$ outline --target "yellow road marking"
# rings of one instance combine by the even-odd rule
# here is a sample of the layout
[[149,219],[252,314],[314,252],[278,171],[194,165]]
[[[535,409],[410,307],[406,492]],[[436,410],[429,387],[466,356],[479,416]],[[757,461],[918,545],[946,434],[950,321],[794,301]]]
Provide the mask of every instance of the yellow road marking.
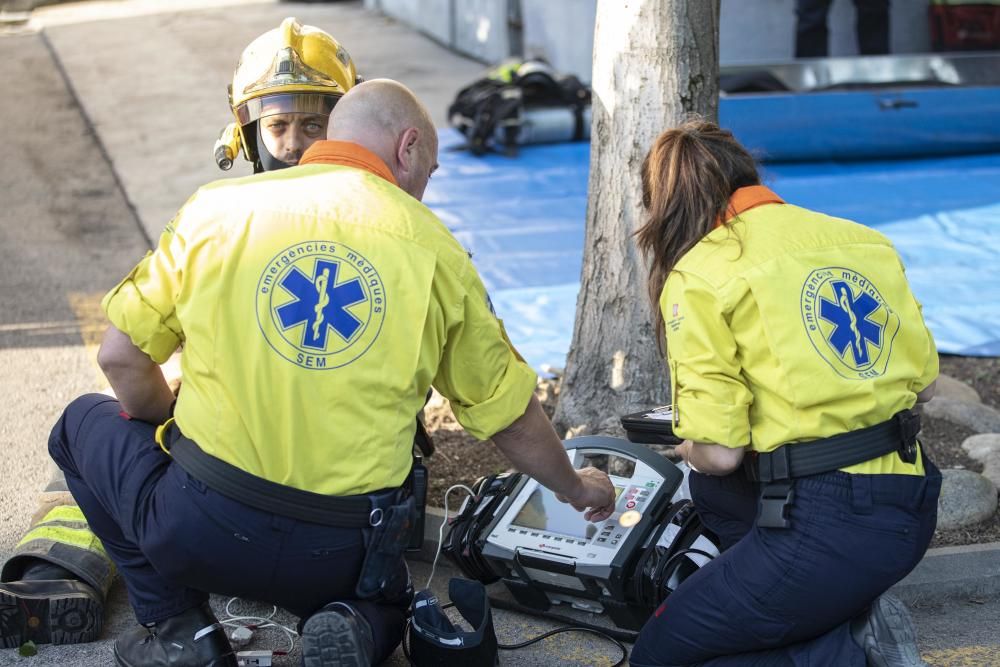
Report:
[[922,654],[923,659],[934,667],[988,667],[1000,664],[1000,646],[965,646],[949,649],[942,649],[927,651]]
[[77,325],[88,357],[97,375],[98,386],[107,387],[107,382],[97,363],[97,353],[104,333],[109,323],[100,306],[101,299],[105,296],[103,292],[68,292],[67,300],[77,319]]
[[[106,379],[97,362],[97,355],[104,333],[110,323],[100,306],[104,293],[69,292],[67,296],[67,300],[76,317],[74,328],[79,331],[88,357],[97,375],[97,385],[104,388],[101,392],[114,395]],[[161,366],[168,383],[180,381],[180,354],[176,353]],[[58,323],[65,326],[71,323]]]

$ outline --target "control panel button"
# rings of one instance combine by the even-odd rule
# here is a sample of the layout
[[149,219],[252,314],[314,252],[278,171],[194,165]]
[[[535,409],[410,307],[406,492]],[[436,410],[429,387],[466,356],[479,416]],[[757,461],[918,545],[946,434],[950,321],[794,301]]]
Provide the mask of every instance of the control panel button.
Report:
[[642,515],[639,511],[633,510],[623,514],[619,520],[619,525],[624,528],[629,528],[637,524],[641,519]]
[[604,543],[608,540],[604,537],[600,537],[595,541],[598,543]]
[[635,508],[636,504],[635,501],[630,500],[626,503],[626,507],[627,509],[631,509]]
[[618,540],[616,539],[612,539],[610,542],[611,545],[616,545],[618,544]]

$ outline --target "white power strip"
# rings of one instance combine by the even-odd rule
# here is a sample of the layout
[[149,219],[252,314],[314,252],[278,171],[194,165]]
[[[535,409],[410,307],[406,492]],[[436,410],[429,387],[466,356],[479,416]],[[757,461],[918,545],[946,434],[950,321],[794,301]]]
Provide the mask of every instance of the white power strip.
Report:
[[272,659],[273,655],[272,651],[260,650],[250,650],[236,652],[237,664],[241,667],[245,666],[250,667],[270,667],[272,664]]

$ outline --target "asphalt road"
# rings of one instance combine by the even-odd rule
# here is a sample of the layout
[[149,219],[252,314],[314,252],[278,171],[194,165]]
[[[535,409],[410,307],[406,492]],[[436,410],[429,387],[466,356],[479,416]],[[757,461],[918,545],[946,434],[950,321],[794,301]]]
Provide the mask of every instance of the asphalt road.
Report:
[[[134,0],[127,2],[98,2],[39,10],[29,25],[13,30],[0,27],[0,86],[4,101],[0,129],[0,412],[0,558],[6,558],[27,526],[36,498],[51,471],[45,447],[48,431],[63,406],[76,395],[105,387],[93,358],[105,323],[98,307],[100,296],[128,271],[177,208],[201,184],[223,176],[211,162],[212,143],[229,118],[224,89],[239,51],[249,40],[289,15],[329,28],[348,48],[367,77],[386,76],[405,81],[424,99],[442,126],[445,107],[459,87],[478,75],[483,66],[460,57],[392,21],[363,11],[357,3],[311,4],[277,3],[267,0]],[[926,660],[936,665],[1000,665],[997,632],[1000,601],[976,599],[914,609]],[[0,651],[0,665],[111,665],[110,641],[134,623],[120,581],[112,593],[103,641],[81,646],[43,647],[34,659],[20,659],[14,651]],[[504,656],[504,665],[611,665],[617,660],[617,649],[594,636],[564,635]],[[519,641],[551,628],[555,624],[499,610],[495,615],[501,643]],[[274,631],[258,635],[256,648],[281,648],[283,637]],[[415,580],[422,586],[428,574],[428,564],[413,563]],[[434,579],[440,594],[453,572],[444,567]],[[296,652],[275,664],[298,665]],[[278,620],[292,625],[296,619],[279,613]],[[407,664],[399,652],[389,664]],[[607,622],[581,613],[591,622]],[[226,600],[214,600],[220,611]]]

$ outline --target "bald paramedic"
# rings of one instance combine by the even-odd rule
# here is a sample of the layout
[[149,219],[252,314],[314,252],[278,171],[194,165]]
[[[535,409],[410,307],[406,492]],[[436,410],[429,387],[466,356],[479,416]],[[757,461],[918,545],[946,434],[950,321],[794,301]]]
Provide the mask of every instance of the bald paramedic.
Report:
[[[479,439],[491,439],[518,469],[536,478],[595,521],[611,514],[614,496],[609,478],[594,469],[574,470],[533,393],[537,376],[510,347],[467,253],[420,200],[437,162],[437,135],[427,113],[409,90],[394,81],[376,80],[354,87],[331,114],[328,140],[315,143],[291,169],[213,183],[199,190],[165,229],[157,245],[102,301],[111,323],[98,359],[120,401],[101,395],[86,395],[70,403],[51,434],[50,449],[80,507],[124,578],[139,627],[116,640],[115,655],[120,666],[236,665],[235,656],[207,603],[209,592],[268,601],[301,616],[304,665],[371,665],[383,661],[399,643],[412,590],[403,557],[414,506],[407,487],[416,415],[431,384],[448,399],[461,425]],[[157,365],[182,345],[184,387],[176,402]]]

